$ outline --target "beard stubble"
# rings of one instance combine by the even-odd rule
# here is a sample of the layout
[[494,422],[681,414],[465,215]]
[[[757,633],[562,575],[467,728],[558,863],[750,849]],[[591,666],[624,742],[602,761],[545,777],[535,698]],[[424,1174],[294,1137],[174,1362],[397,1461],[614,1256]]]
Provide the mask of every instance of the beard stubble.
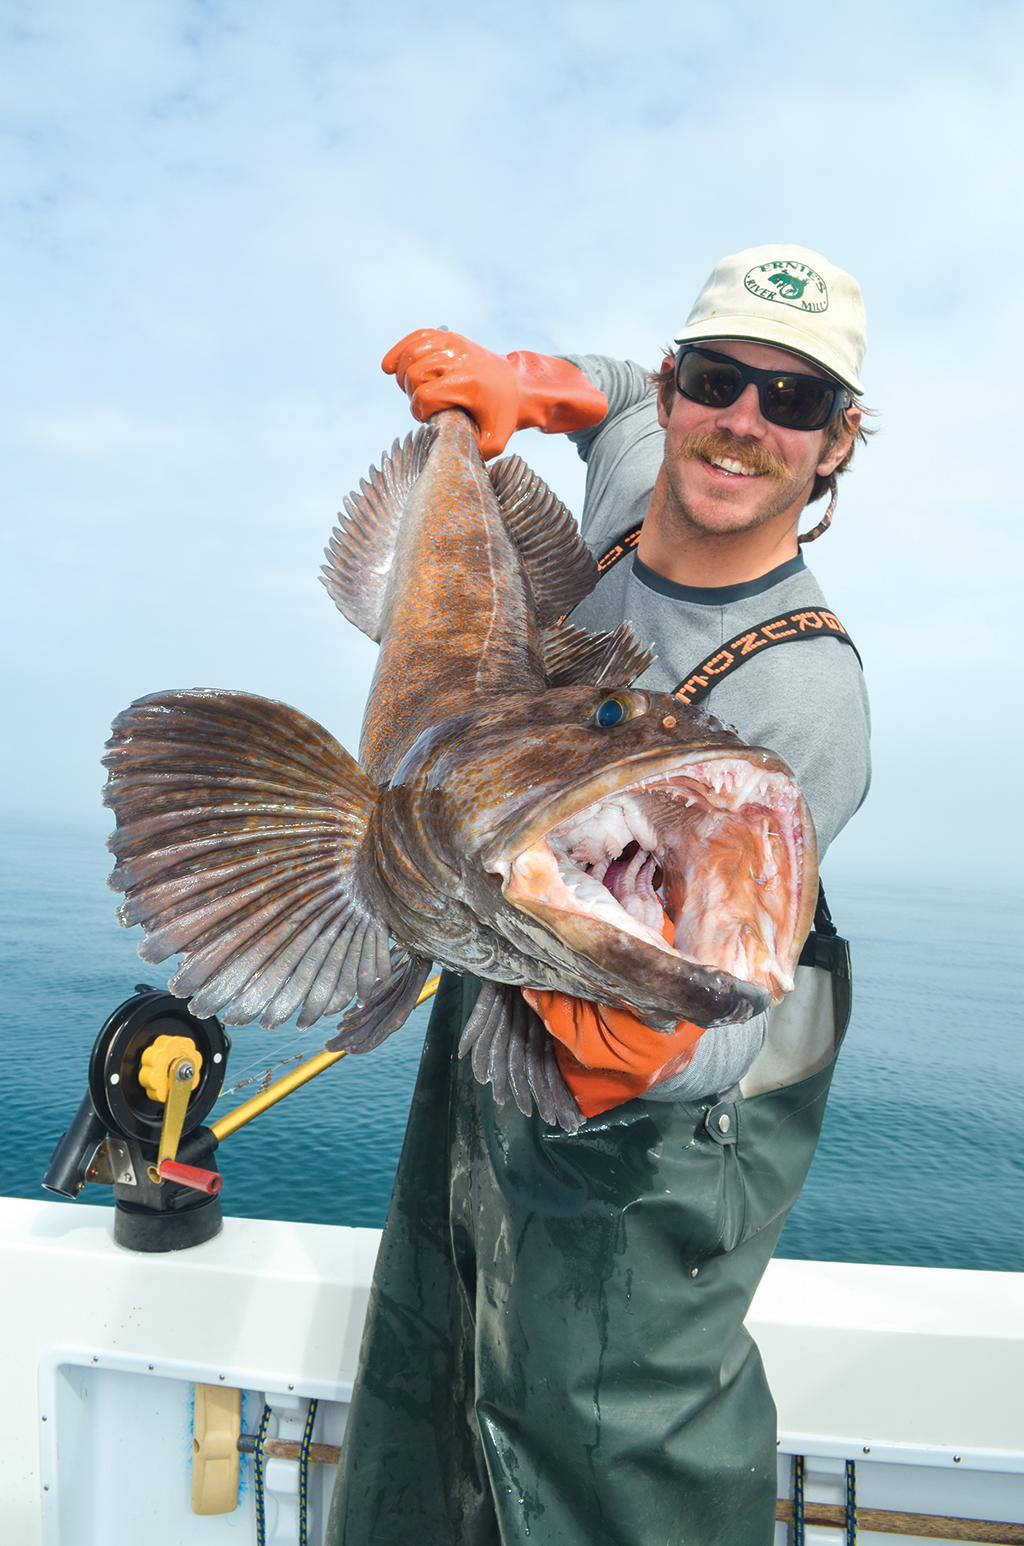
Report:
[[676,507],[671,513],[683,525],[694,527],[708,535],[738,535],[740,531],[754,530],[778,516],[799,498],[801,487],[784,460],[759,441],[741,441],[721,430],[693,431],[682,440],[676,450],[674,459],[679,463],[692,460],[712,461],[727,457],[737,462],[748,472],[758,474],[771,485],[773,494],[743,527],[728,534],[709,531],[687,506],[669,480],[672,496],[670,504]]

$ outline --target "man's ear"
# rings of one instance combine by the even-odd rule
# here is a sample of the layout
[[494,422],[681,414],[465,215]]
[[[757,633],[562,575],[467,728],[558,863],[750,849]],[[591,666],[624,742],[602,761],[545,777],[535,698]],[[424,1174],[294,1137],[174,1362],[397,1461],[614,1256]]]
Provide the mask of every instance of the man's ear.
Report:
[[846,418],[851,428],[850,433],[839,440],[829,453],[828,457],[819,464],[816,470],[819,476],[828,477],[840,463],[849,451],[861,422],[862,415],[859,407],[852,405],[846,410]]

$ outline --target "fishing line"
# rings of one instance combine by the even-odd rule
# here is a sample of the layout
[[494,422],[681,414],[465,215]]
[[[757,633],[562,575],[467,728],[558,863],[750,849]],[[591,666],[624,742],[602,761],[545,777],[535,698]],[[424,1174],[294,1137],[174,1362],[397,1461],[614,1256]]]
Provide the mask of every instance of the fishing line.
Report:
[[[294,1034],[286,1039],[276,1041],[270,1050],[252,1056],[237,1072],[240,1076],[229,1085],[225,1084],[217,1098],[218,1102],[245,1090],[250,1095],[257,1093],[271,1083],[276,1071],[292,1064],[300,1064],[323,1049],[324,1027],[318,1026]],[[289,1050],[301,1043],[297,1052]]]
[[[276,1041],[269,1051],[254,1055],[238,1071],[241,1077],[235,1078],[230,1085],[225,1084],[217,1097],[217,1101],[247,1091],[246,1099],[261,1092],[273,1084],[275,1072],[291,1065],[299,1065],[323,1051],[324,1025],[319,1023],[303,1031],[296,1030],[292,1036]],[[436,976],[425,985],[417,1003],[416,1008],[433,996],[438,980]],[[299,1051],[289,1051],[299,1043]]]

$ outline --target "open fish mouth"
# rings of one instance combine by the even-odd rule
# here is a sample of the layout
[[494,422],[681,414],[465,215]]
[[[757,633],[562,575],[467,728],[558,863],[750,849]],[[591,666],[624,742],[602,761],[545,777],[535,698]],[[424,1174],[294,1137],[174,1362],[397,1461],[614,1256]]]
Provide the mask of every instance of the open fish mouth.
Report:
[[[815,862],[813,827],[794,780],[774,759],[756,751],[752,758],[704,753],[629,779],[630,766],[619,766],[620,787],[599,792],[592,786],[565,792],[488,866],[502,875],[504,896],[512,905],[542,922],[593,960],[610,928],[665,956],[754,985],[776,1001],[792,988],[796,959],[810,920]],[[567,799],[576,807],[565,815]]]

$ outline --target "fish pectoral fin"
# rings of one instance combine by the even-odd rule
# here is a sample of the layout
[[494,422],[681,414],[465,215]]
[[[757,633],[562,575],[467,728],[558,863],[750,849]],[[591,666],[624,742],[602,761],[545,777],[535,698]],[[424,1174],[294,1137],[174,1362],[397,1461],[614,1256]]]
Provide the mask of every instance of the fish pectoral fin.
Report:
[[184,957],[169,986],[200,1017],[221,1013],[228,1024],[243,1024],[258,1017],[267,1029],[281,1024],[302,1005],[301,1026],[310,1025],[323,1013],[343,1009],[355,995],[363,1003],[391,973],[387,929],[359,887],[357,863],[379,790],[349,754],[315,721],[286,705],[243,693],[197,690],[154,694],[137,701],[115,719],[104,762],[109,774],[103,802],[116,813],[117,828],[108,843],[117,863],[107,884],[126,895],[117,915],[126,928],[141,922],[146,935],[138,954],[155,963],[179,952]]
[[598,568],[571,514],[543,480],[516,455],[492,463],[487,469],[503,516],[526,572],[542,628],[573,609],[597,585]]
[[556,1059],[553,1040],[537,1014],[528,1005],[517,987],[485,980],[460,1038],[459,1057],[470,1055],[472,1071],[479,1084],[491,1083],[495,1102],[503,1106],[509,1090],[519,1110],[528,1117],[535,1105],[543,1122],[560,1128],[573,1134],[585,1120],[563,1078]]
[[325,1045],[325,1050],[364,1053],[372,1050],[403,1025],[416,1004],[432,968],[432,961],[412,954],[405,947],[395,946],[390,952],[391,968],[390,976],[378,986],[362,1006],[349,1010],[338,1025],[336,1033]]
[[390,454],[382,457],[381,469],[371,468],[368,480],[361,480],[359,492],[347,496],[343,501],[345,512],[333,530],[320,578],[342,614],[375,642],[380,639],[386,593],[402,513],[412,489],[424,467],[438,432],[436,425],[429,424],[410,434],[401,445],[396,438]]
[[550,688],[578,685],[627,685],[641,675],[655,659],[655,653],[640,642],[628,624],[622,623],[610,632],[592,632],[564,623],[546,629],[543,638],[543,668]]

